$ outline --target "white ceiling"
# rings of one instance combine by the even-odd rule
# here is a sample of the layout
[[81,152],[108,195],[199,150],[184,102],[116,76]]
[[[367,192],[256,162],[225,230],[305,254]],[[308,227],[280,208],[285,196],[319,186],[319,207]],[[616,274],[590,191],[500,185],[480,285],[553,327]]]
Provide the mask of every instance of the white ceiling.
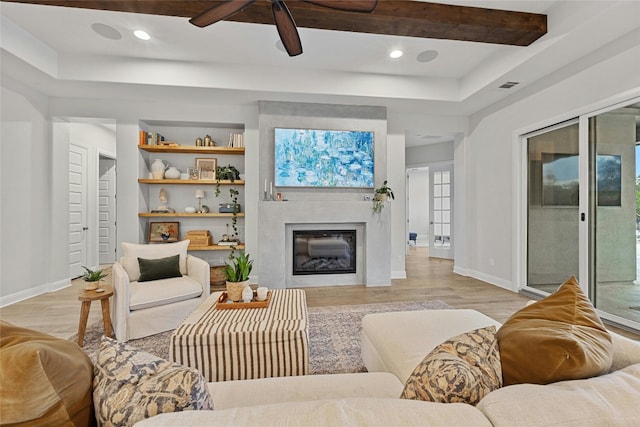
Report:
[[[470,115],[522,90],[595,52],[606,54],[612,42],[638,29],[640,22],[640,2],[633,1],[481,0],[438,0],[443,3],[548,14],[548,33],[529,47],[504,46],[479,43],[351,33],[299,28],[304,51],[302,55],[291,58],[276,47],[277,31],[270,25],[223,22],[201,29],[191,25],[186,18],[180,18],[0,2],[1,24],[2,74],[25,83],[51,96],[111,98],[193,98],[215,94],[217,100],[237,104],[254,103],[258,100],[285,100],[382,105],[394,110],[447,115]],[[94,23],[109,25],[123,36],[118,40],[106,39],[91,29]],[[443,140],[416,132],[409,146]],[[415,56],[427,50],[437,50],[438,57],[431,62],[419,63]],[[151,35],[151,41],[139,41],[132,34],[133,29],[143,29]],[[406,55],[396,60],[388,59],[388,52],[397,48],[404,50]],[[508,80],[521,83],[510,90],[497,88]]]

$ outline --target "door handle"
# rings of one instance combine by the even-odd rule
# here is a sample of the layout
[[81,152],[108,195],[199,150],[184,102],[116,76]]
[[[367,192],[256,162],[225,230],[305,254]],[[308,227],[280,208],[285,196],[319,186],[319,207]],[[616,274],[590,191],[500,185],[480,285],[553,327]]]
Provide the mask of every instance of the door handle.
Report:
[[82,230],[84,231],[88,230],[88,227],[83,227]]

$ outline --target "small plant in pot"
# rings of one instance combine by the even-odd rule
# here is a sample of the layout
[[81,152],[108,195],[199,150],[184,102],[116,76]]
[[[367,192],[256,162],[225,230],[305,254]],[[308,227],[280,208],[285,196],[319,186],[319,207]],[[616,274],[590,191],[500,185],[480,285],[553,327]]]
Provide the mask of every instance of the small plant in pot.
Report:
[[93,271],[85,266],[81,266],[85,270],[85,274],[81,277],[85,283],[84,288],[86,290],[93,290],[98,289],[100,281],[108,275],[101,270],[103,269]]
[[393,201],[395,198],[394,194],[392,190],[388,185],[387,179],[383,183],[383,185],[375,190],[373,200],[372,198],[373,204],[373,212],[381,212],[384,206],[384,204],[390,197]]
[[248,285],[249,277],[252,270],[253,262],[250,258],[250,255],[241,252],[236,255],[232,255],[230,258],[230,263],[226,263],[224,271],[226,279],[226,285],[228,298],[235,302],[241,300],[244,287]]

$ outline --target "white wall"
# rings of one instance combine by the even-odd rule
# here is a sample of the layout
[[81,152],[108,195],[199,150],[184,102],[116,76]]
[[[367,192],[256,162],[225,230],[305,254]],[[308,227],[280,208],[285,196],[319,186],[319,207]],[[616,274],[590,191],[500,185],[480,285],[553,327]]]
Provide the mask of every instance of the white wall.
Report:
[[53,283],[65,279],[57,274],[50,275],[50,226],[51,176],[50,159],[51,153],[48,103],[46,97],[24,87],[8,78],[2,78],[1,99],[0,186],[1,190],[0,215],[0,306],[63,286],[66,283]]
[[449,142],[446,142],[415,147],[409,147],[406,149],[407,159],[407,167],[422,166],[439,162],[451,162],[454,158],[454,146],[453,141]]
[[[625,50],[588,68],[576,69],[574,74],[564,77],[566,73],[561,71],[561,79],[550,75],[549,80],[555,82],[549,87],[531,88],[531,95],[504,108],[493,108],[473,115],[471,132],[465,146],[467,195],[464,201],[467,205],[465,222],[467,226],[466,264],[459,264],[456,257],[456,267],[477,278],[515,291],[521,286],[517,264],[519,244],[517,239],[519,228],[517,221],[518,197],[518,178],[521,174],[516,135],[524,131],[532,131],[573,117],[611,98],[611,102],[625,98],[624,93],[640,91],[639,57],[640,53],[637,36],[635,46]],[[496,260],[493,267],[489,262],[490,258]]]

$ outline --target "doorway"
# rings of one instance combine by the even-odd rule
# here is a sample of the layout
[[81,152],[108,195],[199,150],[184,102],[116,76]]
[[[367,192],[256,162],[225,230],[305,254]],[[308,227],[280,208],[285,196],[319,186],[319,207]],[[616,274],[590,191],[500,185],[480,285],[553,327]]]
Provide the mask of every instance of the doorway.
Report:
[[101,264],[111,264],[115,259],[116,225],[115,221],[116,209],[115,201],[116,175],[116,125],[113,119],[67,118],[62,120],[63,125],[54,137],[60,139],[61,143],[68,147],[68,221],[69,225],[68,242],[68,256],[69,278],[73,279],[85,273],[83,267],[96,268]]
[[453,165],[448,162],[441,162],[428,166],[411,168],[407,170],[407,234],[409,238],[408,245],[428,248],[429,256],[436,258],[453,259]]

